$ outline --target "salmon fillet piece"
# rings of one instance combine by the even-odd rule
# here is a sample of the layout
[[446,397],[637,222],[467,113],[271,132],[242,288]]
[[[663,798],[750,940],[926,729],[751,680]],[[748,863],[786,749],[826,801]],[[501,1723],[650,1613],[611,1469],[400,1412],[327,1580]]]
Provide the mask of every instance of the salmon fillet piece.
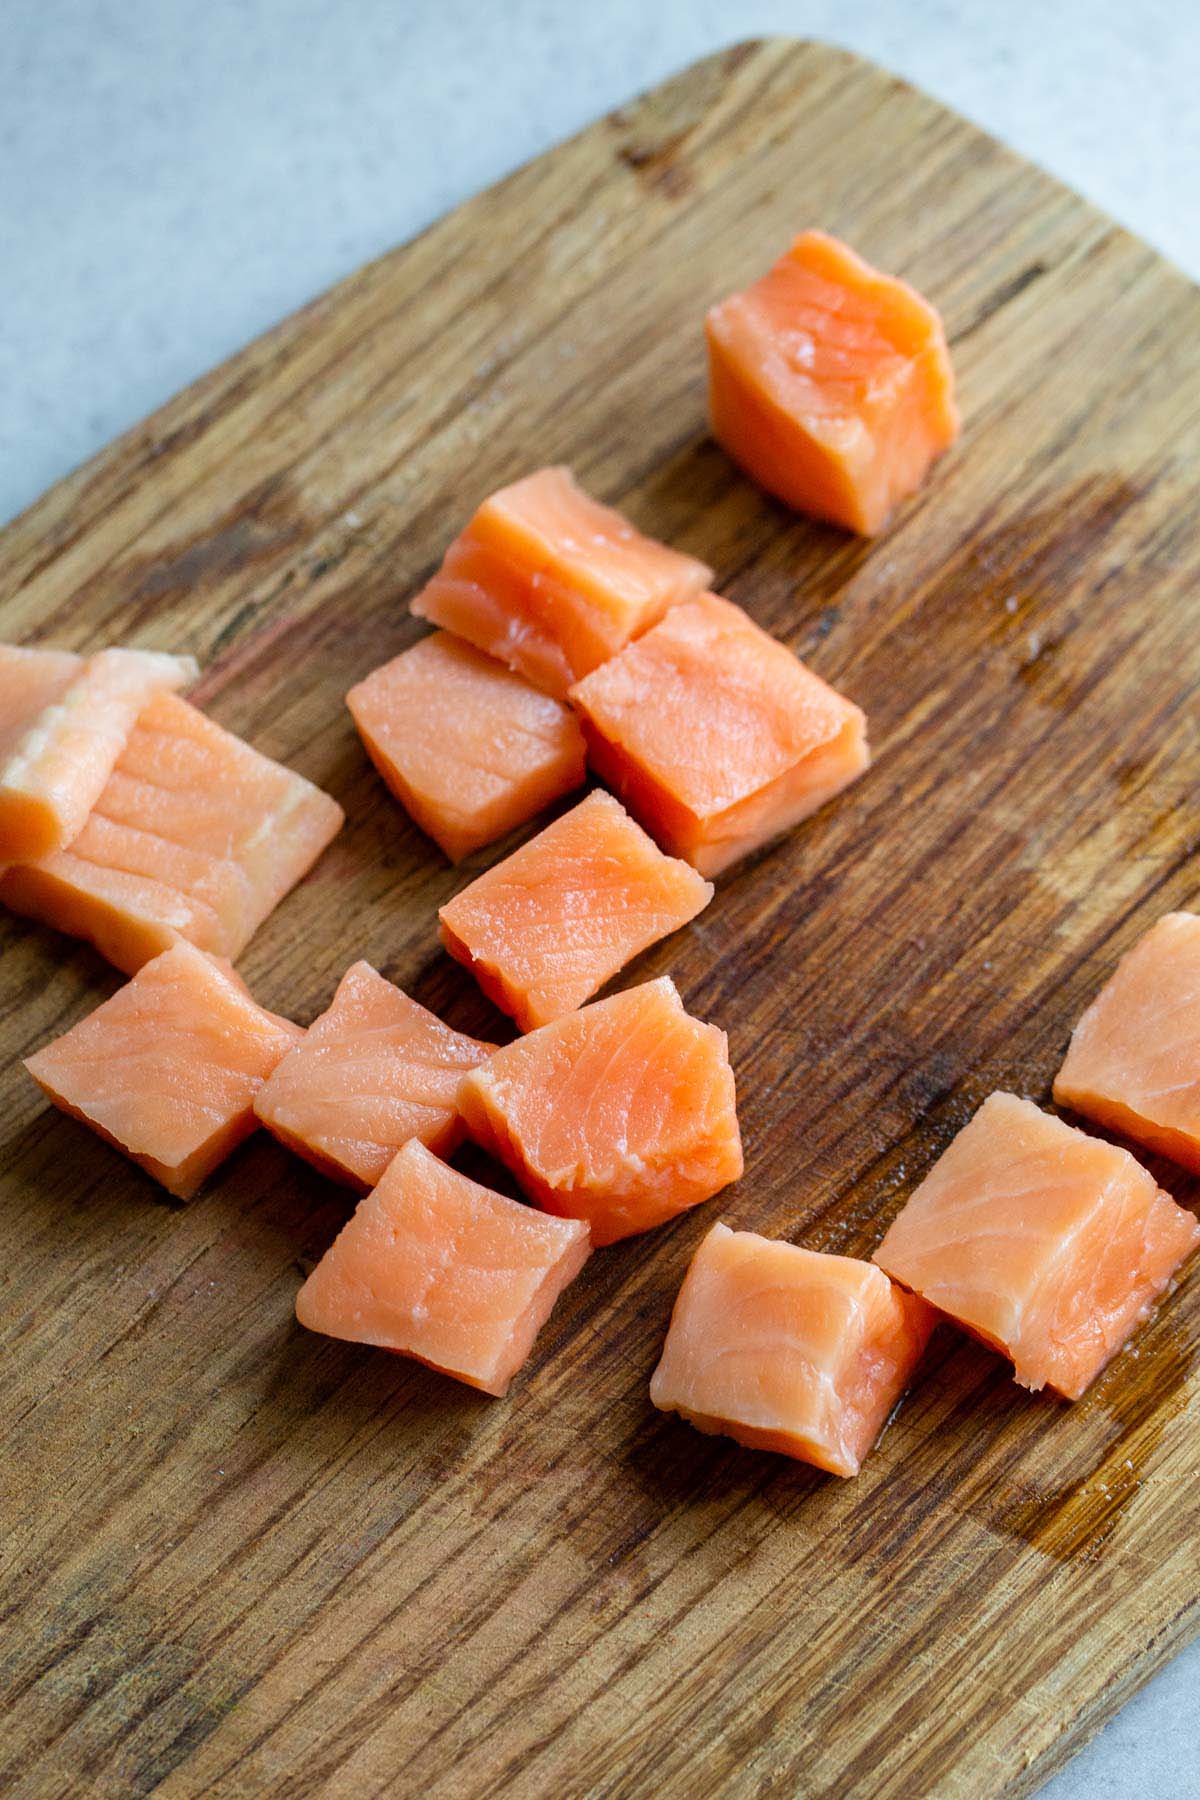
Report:
[[1055,1100],[1164,1155],[1195,1173],[1200,1173],[1200,916],[1180,911],[1164,916],[1132,947],[1078,1023],[1054,1087]]
[[182,938],[216,955],[235,959],[281,898],[299,881],[341,827],[344,816],[336,802],[302,777],[254,750],[174,694],[159,694],[142,711],[87,822],[67,849],[0,872],[0,899],[14,910],[88,942],[128,974]]
[[193,658],[111,647],[84,659],[67,653],[0,646],[0,864],[37,859],[65,847],[78,835],[111,774],[143,707],[155,693],[172,691],[195,679],[198,670]]
[[569,708],[461,639],[439,630],[370,674],[347,694],[347,703],[367,752],[396,798],[453,863],[512,831],[585,780],[587,759],[580,729]]
[[417,1138],[438,1155],[450,1155],[463,1135],[455,1098],[464,1074],[491,1056],[496,1047],[456,1032],[361,960],[344,974],[332,1002],[269,1076],[254,1102],[257,1117],[278,1139],[332,1178],[365,1192],[380,1180],[393,1156],[411,1138]]
[[295,1305],[300,1324],[329,1336],[388,1349],[411,1358],[488,1394],[501,1397],[526,1359],[558,1296],[579,1272],[591,1252],[587,1228],[578,1222],[553,1218],[481,1186],[443,1164],[415,1138],[401,1149],[301,1288]]
[[549,1212],[586,1221],[598,1246],[656,1226],[707,1199],[741,1175],[743,1160],[725,1033],[688,1015],[670,979],[662,978],[593,1003],[506,1046],[463,1080],[457,1101],[469,1135],[509,1167],[528,1195]]
[[466,639],[560,700],[574,680],[590,671],[659,619],[671,605],[709,586],[713,572],[704,564],[640,534],[621,514],[586,495],[563,466],[539,470],[487,498],[447,552],[440,569],[412,603],[412,612]]
[[650,1397],[659,1410],[678,1413],[704,1432],[727,1435],[747,1447],[779,1452],[840,1476],[855,1476],[919,1362],[938,1317],[932,1308],[865,1261],[815,1252],[717,1223],[697,1249],[676,1300],[662,1356],[651,1382]]
[[62,1036],[26,1060],[25,1066],[56,1106],[126,1154],[178,1198],[190,1198],[208,1176],[257,1126],[252,1105],[264,1079],[302,1034],[300,1027],[259,1007],[235,972],[190,945],[182,942],[146,964],[124,987]]
[[953,443],[961,431],[948,348],[939,313],[907,283],[876,271],[839,240],[819,231],[805,231],[763,278],[710,310],[706,318],[711,423],[714,435],[734,460],[762,486],[798,510],[870,536],[881,530],[895,506],[918,489],[934,460]]
[[441,940],[449,953],[470,969],[489,998],[528,1032],[576,1009],[637,954],[688,922],[708,904],[714,890],[689,864],[664,855],[611,795],[598,789],[507,858],[486,871],[439,910]]
[[1170,1198],[1128,1152],[1089,1136],[1009,1093],[992,1094],[931,1169],[888,1231],[873,1258],[890,1275],[1013,1361],[1017,1382],[1035,1391],[1048,1386],[1069,1400],[1078,1398],[1142,1321],[1200,1239],[1200,1224]]
[[571,697],[580,713],[592,766],[664,848],[711,877],[810,815],[860,775],[869,764],[865,715],[732,603],[709,593],[675,608],[652,630],[572,688]]

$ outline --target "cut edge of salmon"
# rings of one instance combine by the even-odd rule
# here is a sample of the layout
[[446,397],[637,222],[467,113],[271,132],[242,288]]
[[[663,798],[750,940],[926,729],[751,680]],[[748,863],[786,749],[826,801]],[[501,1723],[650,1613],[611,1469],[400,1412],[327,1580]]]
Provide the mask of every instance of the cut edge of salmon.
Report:
[[[954,373],[940,313],[912,285],[873,267],[847,245],[823,231],[803,231],[763,277],[710,309],[704,320],[709,362],[710,417],[714,438],[757,483],[797,510],[868,536],[879,534],[897,504],[917,490],[932,466],[961,435],[961,419],[954,394]],[[847,432],[839,414],[833,425],[791,411],[780,383],[770,380],[771,354],[748,355],[759,331],[779,328],[759,321],[758,297],[766,284],[790,263],[803,266],[831,285],[886,298],[887,309],[875,322],[911,376],[886,424],[886,443],[872,437],[861,415],[855,415],[855,430]],[[891,463],[881,475],[881,457]]]
[[[103,1141],[147,1172],[176,1199],[191,1199],[208,1176],[256,1129],[258,1124],[250,1100],[232,1116],[217,1123],[207,1137],[189,1154],[172,1164],[124,1142],[86,1105],[70,1098],[62,1086],[61,1049],[74,1032],[127,993],[128,984],[57,1038],[24,1060],[25,1069],[58,1110],[87,1127]],[[278,1059],[303,1035],[303,1029],[291,1021],[258,1005],[243,979],[223,959],[209,955],[183,940],[163,952],[204,966],[196,970],[202,982],[215,982],[225,989],[240,1014],[247,1016],[257,1028],[265,1023],[278,1033]]]
[[[402,657],[438,640],[447,640],[482,663],[492,663],[511,683],[524,680],[512,667],[448,631],[440,629],[369,674],[347,691],[346,702],[366,752],[386,786],[416,824],[454,865],[520,826],[584,782],[586,775],[586,751],[578,720],[563,702],[555,701],[562,713],[562,742],[554,754],[548,749],[544,760],[518,776],[508,775],[505,789],[488,803],[479,802],[472,814],[452,811],[418,790],[384,740],[374,706],[380,676]],[[548,706],[554,697],[526,680],[525,685]]]
[[[471,973],[486,996],[527,1034],[584,1005],[636,957],[694,919],[712,900],[714,889],[687,860],[665,854],[614,796],[597,788],[510,855],[487,870],[438,909],[440,939],[447,952]],[[597,816],[610,835],[598,860],[615,865],[619,854],[610,834],[624,832],[626,858],[641,858],[639,873],[646,883],[658,881],[663,909],[669,896],[676,901],[670,921],[661,929],[643,930],[623,941],[617,960],[609,959],[564,989],[564,983],[519,981],[515,973],[502,965],[499,948],[469,935],[470,906],[514,871],[525,873],[527,885],[545,893],[549,885],[544,878],[529,882],[528,874],[557,838],[564,835],[584,813]],[[570,927],[573,920],[553,921],[544,921]]]
[[[1024,1099],[1001,1090],[990,1095],[918,1185],[871,1258],[894,1281],[918,1294],[969,1334],[1010,1361],[1017,1383],[1035,1393],[1047,1387],[1067,1401],[1078,1400],[1150,1314],[1200,1240],[1200,1223],[1159,1187],[1150,1174],[1127,1150],[1091,1136]],[[971,1311],[964,1296],[935,1275],[940,1199],[930,1202],[931,1183],[957,1143],[986,1112],[1003,1128],[1001,1116],[1016,1118],[1014,1110],[1065,1145],[1077,1139],[1097,1163],[1086,1217],[1056,1246],[1005,1335],[997,1318],[994,1329]],[[1075,1287],[1104,1273],[1080,1239],[1084,1224],[1094,1222],[1107,1207],[1123,1205],[1117,1187],[1137,1209],[1140,1261],[1132,1273],[1122,1264],[1123,1291],[1102,1314],[1095,1299],[1086,1321],[1090,1335],[1071,1342],[1054,1334],[1060,1327],[1057,1315],[1036,1311],[1050,1276],[1076,1277]],[[929,1240],[910,1242],[913,1229],[930,1231]],[[961,1251],[962,1238],[948,1240],[955,1252]],[[982,1280],[982,1266],[971,1273],[977,1285]],[[933,1228],[925,1215],[933,1205]]]
[[[893,1281],[871,1263],[811,1250],[717,1222],[710,1229],[694,1254],[675,1301],[667,1337],[650,1385],[651,1402],[662,1411],[673,1412],[706,1434],[725,1436],[747,1448],[786,1455],[843,1478],[856,1476],[910,1382],[940,1317],[931,1306]],[[694,1342],[681,1343],[699,1331],[707,1347],[719,1346],[719,1330],[709,1317],[714,1293],[724,1306],[728,1304],[721,1292],[730,1273],[715,1263],[735,1239],[750,1247],[750,1255],[769,1245],[767,1253],[778,1260],[779,1252],[799,1251],[804,1261],[788,1259],[800,1289],[806,1274],[826,1276],[825,1263],[848,1264],[866,1287],[874,1287],[878,1276],[886,1286],[877,1289],[880,1302],[886,1298],[892,1317],[872,1321],[880,1329],[869,1337],[866,1316],[859,1316],[863,1329],[857,1345],[847,1345],[847,1365],[833,1373],[826,1365],[822,1379],[829,1381],[840,1408],[835,1435],[780,1423],[769,1425],[712,1411],[688,1401],[687,1386],[704,1386],[704,1371],[687,1366]],[[691,1309],[702,1315],[695,1327],[688,1318]]]
[[[530,1353],[559,1296],[582,1269],[592,1251],[589,1231],[583,1222],[547,1218],[449,1168],[416,1139],[410,1139],[394,1157],[382,1180],[361,1202],[297,1294],[295,1308],[298,1321],[309,1330],[394,1352],[493,1397],[502,1398]],[[495,1322],[504,1330],[486,1367],[470,1369],[462,1357],[458,1366],[416,1347],[422,1322],[409,1315],[407,1329],[384,1330],[364,1325],[359,1312],[355,1313],[356,1330],[337,1329],[336,1315],[353,1310],[357,1278],[343,1267],[360,1256],[359,1242],[375,1228],[376,1218],[405,1205],[405,1178],[414,1181],[442,1180],[451,1193],[462,1195],[473,1209],[483,1208],[515,1224],[520,1220],[544,1237],[552,1225],[555,1254],[547,1254],[540,1279],[521,1305],[508,1315],[497,1313]],[[368,1256],[373,1268],[371,1303],[380,1306],[378,1287],[388,1272],[377,1256]],[[462,1252],[464,1244],[452,1241],[443,1254],[442,1263]],[[399,1240],[393,1226],[389,1237],[393,1249]]]
[[22,863],[42,858],[68,846],[77,837],[119,758],[139,713],[155,693],[174,691],[196,679],[199,670],[194,657],[111,647],[83,659],[45,706],[26,725],[0,765],[0,863]]
[[[448,549],[441,567],[410,604],[413,613],[466,639],[557,698],[564,699],[570,684],[652,626],[672,606],[709,585],[714,571],[697,559],[640,533],[620,512],[585,493],[566,466],[553,464],[489,494]],[[607,584],[580,548],[590,539],[610,552],[619,543],[634,557],[641,556],[650,590],[639,603],[627,594],[618,602],[610,577]],[[554,531],[528,516],[531,494],[544,506],[575,508],[577,537]]]
[[[462,1080],[457,1101],[470,1138],[506,1166],[533,1202],[554,1216],[584,1220],[590,1227],[593,1244],[599,1248],[659,1226],[710,1199],[744,1174],[744,1158],[736,1102],[736,1085],[724,1030],[687,1012],[671,977],[664,976],[594,1001],[507,1045]],[[709,1097],[708,1117],[700,1131],[684,1122],[647,1157],[643,1149],[622,1152],[620,1182],[615,1169],[581,1179],[580,1169],[536,1169],[511,1121],[512,1080],[507,1067],[522,1048],[578,1028],[578,1022],[596,1009],[626,1007],[638,997],[661,993],[676,1014],[714,1047],[714,1067],[719,1077],[720,1093]]]

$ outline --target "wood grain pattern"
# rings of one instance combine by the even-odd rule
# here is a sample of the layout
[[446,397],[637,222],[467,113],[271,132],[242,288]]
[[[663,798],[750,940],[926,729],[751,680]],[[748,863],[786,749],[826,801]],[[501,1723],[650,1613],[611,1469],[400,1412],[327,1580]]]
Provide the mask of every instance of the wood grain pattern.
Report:
[[[1197,1273],[1078,1407],[1024,1395],[987,1353],[948,1334],[858,1482],[845,1483],[702,1436],[648,1408],[647,1383],[686,1258],[712,1219],[864,1254],[950,1135],[996,1084],[1045,1099],[1073,1021],[1123,948],[1163,910],[1195,902],[1200,542],[1200,301],[1185,279],[1074,196],[906,85],[835,50],[769,41],[718,55],[528,167],[293,317],[46,496],[0,540],[0,637],[78,647],[132,639],[195,653],[212,715],[332,790],[353,823],[257,937],[241,967],[265,1004],[308,1021],[351,959],[366,957],[467,1031],[502,1030],[465,975],[436,950],[434,911],[487,857],[452,873],[404,821],[362,756],[341,698],[352,681],[417,635],[403,604],[479,496],[536,463],[561,459],[641,525],[715,564],[722,588],[868,709],[878,762],[864,782],[784,844],[726,878],[702,919],[637,964],[638,977],[671,970],[691,1007],[730,1029],[749,1162],[745,1180],[698,1216],[597,1256],[557,1309],[509,1403],[490,1403],[403,1361],[301,1333],[291,1313],[301,1270],[331,1241],[348,1201],[269,1141],[254,1140],[186,1211],[53,1111],[12,1061],[89,1009],[117,980],[88,951],[14,919],[3,923],[4,1683],[0,1786],[16,1795],[779,1795],[1027,1794],[1198,1626]],[[947,316],[967,423],[963,443],[885,537],[870,545],[788,516],[742,480],[704,434],[700,313],[812,221],[928,291]]]

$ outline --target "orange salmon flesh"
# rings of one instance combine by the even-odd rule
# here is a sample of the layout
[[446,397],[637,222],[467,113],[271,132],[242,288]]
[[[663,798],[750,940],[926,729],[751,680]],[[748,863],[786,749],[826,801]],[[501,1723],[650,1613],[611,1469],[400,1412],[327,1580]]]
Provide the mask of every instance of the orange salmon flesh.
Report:
[[454,863],[522,825],[554,801],[583,784],[586,772],[585,748],[579,727],[569,708],[468,643],[439,630],[375,671],[349,691],[346,701],[367,751],[389,788],[414,820]]
[[650,1386],[651,1402],[661,1410],[676,1412],[703,1431],[729,1436],[747,1447],[779,1452],[840,1476],[854,1476],[910,1380],[938,1317],[924,1301],[902,1290],[869,1262],[818,1252],[715,1224],[696,1251],[676,1300],[664,1349]]
[[440,933],[447,951],[472,971],[485,993],[526,1032],[578,1008],[633,957],[691,920],[708,904],[714,890],[687,863],[664,855],[617,801],[598,789],[503,861],[493,866],[440,909]]
[[940,317],[935,309],[906,283],[878,272],[834,237],[807,230],[762,279],[713,308],[707,316],[710,416],[714,435],[732,458],[763,487],[798,510],[869,536],[881,531],[894,507],[919,488],[935,459],[955,441],[960,429],[951,364]]
[[412,603],[412,612],[450,631],[503,662],[548,693],[562,699],[573,681],[590,671],[659,619],[672,605],[708,587],[713,573],[705,564],[640,534],[621,514],[584,494],[566,468],[552,466],[524,478],[487,498],[447,553],[440,569]]
[[1200,1174],[1200,915],[1180,912],[1164,916],[1130,950],[1077,1025],[1053,1090],[1056,1101]]
[[561,1292],[577,1275],[591,1252],[587,1228],[576,1221],[553,1218],[483,1187],[445,1165],[415,1139],[404,1146],[313,1271],[297,1296],[296,1315],[302,1325],[327,1335],[398,1352],[491,1395],[502,1396],[525,1360]]
[[664,848],[711,877],[817,811],[869,766],[865,716],[733,604],[713,594],[675,607],[660,624],[573,688],[571,698],[580,711],[592,766]]
[[1077,1399],[1144,1319],[1200,1238],[1200,1224],[1172,1200],[1130,1154],[1077,1130],[1023,1099],[999,1091],[990,1097],[944,1152],[886,1234],[873,1258],[884,1271],[1012,1360],[1018,1383],[1035,1391],[1048,1386],[1067,1399]]
[[670,979],[660,978],[572,1012],[505,1047],[464,1079],[457,1101],[470,1136],[508,1166],[529,1196],[549,1212],[586,1221],[598,1246],[651,1228],[706,1200],[742,1174],[743,1158],[725,1033],[688,1015]]
[[63,848],[78,836],[122,753],[139,714],[154,693],[171,691],[194,679],[198,670],[193,658],[117,648],[103,650],[83,660],[68,653],[0,646],[0,864],[34,860]]
[[55,1104],[135,1161],[176,1197],[188,1199],[228,1154],[256,1128],[253,1102],[264,1080],[302,1034],[300,1027],[257,1006],[237,974],[190,945],[182,942],[149,962],[107,1001],[62,1036],[26,1060],[26,1068]]
[[463,1075],[487,1059],[496,1048],[454,1031],[362,961],[344,974],[331,1004],[269,1076],[254,1102],[257,1117],[278,1139],[334,1179],[366,1192],[379,1181],[393,1156],[412,1137],[439,1155],[451,1154],[463,1131],[455,1101]]
[[130,974],[180,940],[233,960],[283,896],[300,880],[342,826],[343,814],[336,802],[302,777],[254,750],[176,695],[162,693],[144,707],[84,827],[65,850],[0,872],[0,899],[15,911],[91,943],[117,967]]

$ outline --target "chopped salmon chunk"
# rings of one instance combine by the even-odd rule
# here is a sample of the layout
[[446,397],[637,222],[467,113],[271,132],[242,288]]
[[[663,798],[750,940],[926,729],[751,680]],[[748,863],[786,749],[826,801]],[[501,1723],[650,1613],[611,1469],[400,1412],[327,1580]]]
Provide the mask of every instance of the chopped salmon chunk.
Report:
[[180,943],[151,961],[109,999],[62,1036],[26,1060],[26,1068],[58,1108],[84,1123],[146,1170],[174,1196],[188,1198],[227,1155],[256,1128],[253,1102],[265,1078],[302,1034],[299,1027],[257,1006],[237,974],[187,943]]
[[366,749],[390,789],[420,827],[454,863],[519,826],[583,782],[586,772],[585,750],[579,727],[569,708],[461,639],[439,630],[379,668],[350,690],[346,700]]
[[439,1155],[450,1155],[463,1135],[455,1098],[464,1073],[486,1060],[496,1048],[453,1030],[365,963],[357,962],[344,974],[331,1004],[269,1076],[254,1104],[258,1117],[276,1137],[333,1178],[366,1192],[379,1181],[392,1157],[412,1137]]
[[945,1151],[887,1232],[873,1258],[886,1272],[1012,1360],[1018,1382],[1034,1391],[1048,1386],[1069,1399],[1078,1398],[1151,1309],[1200,1238],[1200,1224],[1169,1197],[1128,1153],[1079,1131],[1024,1100],[1002,1092],[991,1096]]
[[220,956],[236,958],[265,918],[315,861],[343,823],[341,807],[309,781],[256,751],[174,694],[159,694],[144,708],[87,822],[66,850],[0,871],[0,899],[14,910],[90,942],[117,967],[131,973],[182,938]]
[[0,864],[33,860],[69,845],[82,829],[124,749],[139,714],[153,694],[175,690],[196,677],[194,659],[138,650],[106,649],[84,659],[65,653],[0,646]]
[[807,817],[861,774],[869,764],[865,716],[734,605],[713,594],[677,606],[654,629],[572,688],[594,768],[663,847],[710,877]]
[[579,1272],[591,1251],[586,1225],[552,1217],[481,1186],[446,1166],[414,1138],[399,1151],[296,1296],[296,1315],[302,1325],[330,1336],[392,1350],[492,1395],[501,1396],[526,1359],[558,1296]]
[[1054,1099],[1200,1174],[1200,915],[1181,912],[1164,916],[1130,950],[1076,1026],[1066,1058],[1054,1084]]
[[634,956],[689,921],[707,905],[714,890],[689,864],[664,855],[613,797],[598,789],[503,861],[489,869],[440,909],[441,938],[448,951],[472,971],[486,994],[527,1032],[577,1008]]
[[706,1200],[742,1174],[743,1161],[725,1033],[688,1015],[670,979],[662,978],[592,1003],[504,1047],[463,1081],[457,1101],[470,1135],[509,1167],[528,1195],[549,1212],[586,1221],[598,1246],[649,1229]]
[[713,574],[704,564],[642,535],[619,513],[584,494],[565,467],[544,468],[487,498],[447,553],[440,569],[413,602],[412,611],[476,645],[552,695],[562,698],[573,681],[593,669],[660,618],[672,604],[706,588]]
[[959,435],[953,375],[941,320],[935,309],[905,282],[877,272],[838,239],[807,230],[762,279],[713,308],[707,317],[712,432],[731,456],[762,486],[797,509],[868,535],[880,531],[896,504],[919,488],[932,463]]
[[745,1446],[787,1454],[840,1476],[854,1476],[912,1376],[938,1317],[925,1302],[895,1285],[873,1264],[844,1256],[819,1253],[717,1223],[698,1248],[676,1300],[667,1339],[649,1390],[654,1406],[679,1413],[703,1431],[728,1435]]

